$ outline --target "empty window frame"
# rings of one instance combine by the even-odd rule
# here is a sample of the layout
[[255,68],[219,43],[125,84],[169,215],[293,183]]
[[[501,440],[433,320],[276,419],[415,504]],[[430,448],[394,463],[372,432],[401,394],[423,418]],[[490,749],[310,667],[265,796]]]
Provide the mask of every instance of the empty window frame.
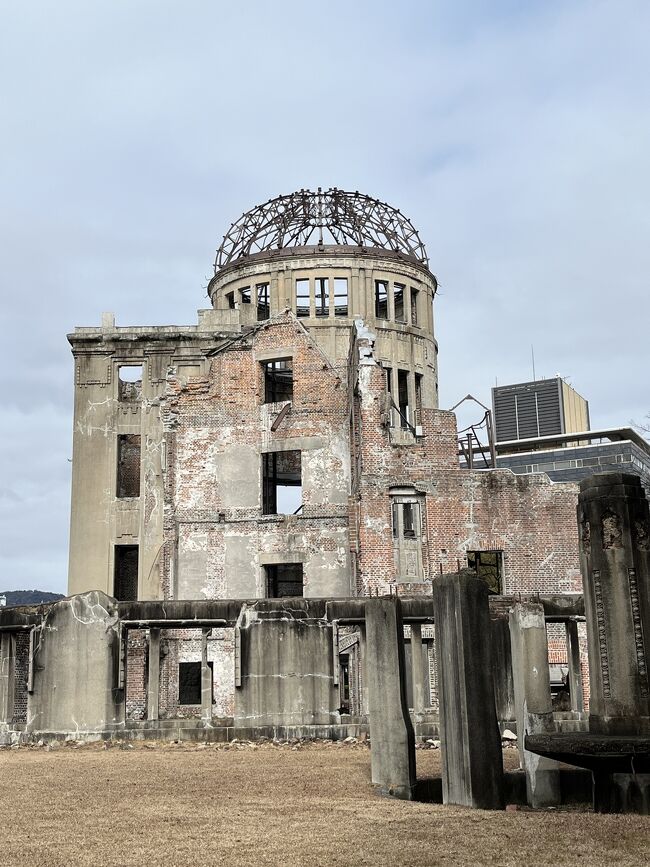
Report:
[[411,286],[410,289],[410,320],[412,325],[418,325],[418,302],[419,290]]
[[409,371],[399,369],[398,372],[398,407],[400,415],[400,424],[402,428],[408,428],[411,422],[411,410],[409,400],[408,380],[409,376]]
[[296,280],[296,315],[299,317],[309,317],[310,313],[310,279],[302,278]]
[[231,292],[226,294],[226,298],[228,303],[228,308],[231,309],[236,309],[235,295],[234,291]]
[[293,399],[293,372],[292,359],[282,359],[263,362],[264,374],[264,403],[274,403]]
[[251,304],[251,286],[244,286],[239,289],[240,296],[242,304]]
[[117,474],[116,497],[121,498],[132,498],[140,496],[140,472],[141,450],[141,435],[127,434],[117,436]]
[[397,283],[393,283],[394,316],[396,322],[406,322],[405,311],[405,285]]
[[334,311],[336,316],[348,316],[348,282],[347,278],[341,277],[336,277],[334,280]]
[[257,320],[260,321],[267,320],[270,316],[270,300],[269,283],[264,283],[256,284],[257,310]]
[[301,452],[297,450],[270,452],[262,455],[262,510],[265,515],[278,515],[297,514],[302,508]]
[[503,552],[498,550],[481,550],[477,551],[467,551],[468,568],[473,569],[476,573],[478,577],[485,581],[492,592],[499,594],[502,592]]
[[392,515],[392,534],[394,539],[404,538],[409,539],[421,538],[421,508],[420,503],[414,500],[410,501],[397,501],[393,500],[391,509]]
[[388,281],[376,280],[375,283],[375,317],[379,319],[388,319]]
[[116,545],[114,549],[114,582],[113,597],[119,601],[136,601],[138,596],[139,545]]
[[423,375],[415,373],[415,424],[422,424],[422,385]]
[[315,284],[315,310],[316,316],[329,316],[329,278],[325,277],[317,277],[314,282]]
[[142,392],[143,366],[141,363],[136,365],[120,365],[118,369],[118,396],[120,401],[127,402],[137,402],[141,400]]
[[[201,675],[202,663],[199,661],[195,662],[179,662],[178,679],[179,690],[178,693],[178,701],[179,705],[199,705],[202,703],[201,688]],[[210,670],[210,679],[212,692],[211,701],[214,701],[213,666],[213,661],[208,661],[208,666]]]
[[303,563],[283,563],[281,564],[270,564],[265,567],[267,583],[267,596],[270,598],[303,597]]

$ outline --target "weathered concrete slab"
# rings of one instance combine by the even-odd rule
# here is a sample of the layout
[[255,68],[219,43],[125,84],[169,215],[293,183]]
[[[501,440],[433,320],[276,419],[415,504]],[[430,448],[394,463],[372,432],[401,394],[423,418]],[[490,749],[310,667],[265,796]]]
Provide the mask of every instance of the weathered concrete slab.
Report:
[[488,603],[489,591],[485,582],[478,578],[460,573],[441,576],[435,580],[433,598],[436,628],[442,771],[444,803],[487,809],[503,809],[504,801],[502,752],[496,712],[491,659],[491,626]]
[[371,742],[371,766],[372,782],[379,787],[382,793],[404,799],[413,798],[416,780],[415,757],[415,738],[406,699],[403,621],[401,615],[401,602],[396,596],[366,599],[366,657],[368,664],[366,674]]
[[28,700],[27,732],[40,731],[77,733],[103,731],[123,722],[123,699],[121,691],[116,689],[119,652],[118,614],[115,602],[100,591],[93,591],[62,600],[48,607],[41,627],[35,635],[32,669],[33,673],[33,691]]

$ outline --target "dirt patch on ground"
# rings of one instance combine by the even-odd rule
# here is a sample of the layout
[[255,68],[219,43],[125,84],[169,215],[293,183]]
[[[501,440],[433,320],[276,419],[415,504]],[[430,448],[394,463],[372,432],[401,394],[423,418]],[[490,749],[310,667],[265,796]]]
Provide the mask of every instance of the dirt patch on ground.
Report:
[[[370,785],[370,751],[363,745],[210,746],[141,744],[134,748],[96,745],[9,749],[0,752],[0,813],[4,830],[0,863],[39,865],[219,865],[432,865],[436,864],[563,865],[647,864],[650,858],[648,818],[633,816],[600,816],[581,811],[488,812],[388,800],[377,796]],[[417,750],[418,777],[439,775],[439,751]],[[506,751],[506,767],[516,766],[516,750]]]

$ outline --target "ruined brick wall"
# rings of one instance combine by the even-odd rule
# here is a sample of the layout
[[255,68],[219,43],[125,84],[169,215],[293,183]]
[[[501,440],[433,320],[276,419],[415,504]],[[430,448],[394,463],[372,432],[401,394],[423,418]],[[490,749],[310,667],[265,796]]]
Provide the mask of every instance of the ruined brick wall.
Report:
[[[368,366],[359,369],[359,389],[361,393],[361,475],[358,481],[359,499],[359,557],[358,590],[363,595],[386,592],[395,582],[389,488],[409,485],[425,495],[425,513],[422,545],[425,583],[434,579],[437,574],[465,565],[467,550],[498,550],[503,552],[503,593],[526,592],[577,592],[581,590],[576,519],[577,485],[552,483],[546,475],[518,476],[508,471],[471,471],[458,469],[456,423],[454,414],[437,410],[422,411],[424,436],[407,445],[395,446],[382,418],[381,405],[384,386],[381,368]],[[430,592],[430,583],[402,587],[410,592]]]
[[[237,339],[212,359],[208,376],[183,383],[172,375],[161,412],[166,431],[165,542],[163,557],[163,589],[166,597],[191,598],[242,598],[265,595],[263,563],[277,561],[304,563],[305,595],[347,595],[349,591],[348,512],[349,476],[349,415],[347,390],[339,369],[333,367],[293,316],[281,316],[263,325],[251,335]],[[295,447],[302,455],[302,508],[298,516],[262,515],[261,478],[261,453]],[[264,403],[264,370],[260,359],[277,356],[284,349],[293,360],[294,382],[290,409],[274,432],[270,428],[285,404]]]

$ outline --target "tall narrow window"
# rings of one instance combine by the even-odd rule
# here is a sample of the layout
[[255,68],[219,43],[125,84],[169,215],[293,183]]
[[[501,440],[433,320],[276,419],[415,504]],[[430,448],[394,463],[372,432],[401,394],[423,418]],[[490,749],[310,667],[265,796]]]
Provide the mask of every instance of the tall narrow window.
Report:
[[264,453],[262,457],[262,486],[263,514],[271,515],[276,514],[297,514],[302,508],[301,452],[297,450]]
[[422,424],[422,375],[415,373],[415,416],[416,414],[415,423],[418,424]]
[[388,319],[388,285],[387,281],[375,280],[375,316],[379,319]]
[[113,596],[119,601],[137,601],[138,589],[138,575],[139,549],[138,545],[116,545],[114,549],[114,585]]
[[402,507],[403,532],[404,538],[415,538],[414,509],[415,507],[413,503],[405,502]]
[[251,304],[251,287],[246,285],[245,287],[241,287],[239,291],[242,304]]
[[402,284],[394,283],[393,286],[394,310],[395,321],[400,322],[405,322],[405,286]]
[[228,308],[231,309],[236,309],[235,295],[234,291],[226,294],[226,298],[228,303]]
[[121,498],[132,498],[140,496],[140,474],[141,440],[140,435],[126,434],[128,435],[118,435],[117,442],[117,484],[116,497]]
[[269,283],[261,283],[256,285],[257,305],[257,320],[262,321],[268,319],[270,316],[270,308]]
[[386,384],[386,389],[389,395],[392,395],[392,371],[390,367],[385,367],[384,370],[385,370]]
[[315,311],[317,316],[329,316],[329,279],[326,277],[317,277],[315,280]]
[[411,322],[412,325],[418,325],[418,301],[419,291],[415,288],[411,286],[410,289],[410,300]]
[[281,564],[270,564],[265,567],[267,579],[267,595],[271,598],[296,597],[302,597],[304,592],[303,587],[303,563],[283,563]]
[[405,370],[398,370],[398,406],[401,418],[401,428],[408,428],[410,424],[410,411],[408,389],[408,382],[409,372]]
[[338,278],[334,278],[334,294],[335,316],[348,316],[348,282],[347,278],[336,277]]
[[308,317],[310,314],[310,290],[309,279],[298,279],[296,282],[296,315],[299,317]]
[[293,399],[293,376],[292,359],[283,359],[281,360],[275,360],[263,363],[264,371],[265,397],[265,403],[272,403],[289,400]]

